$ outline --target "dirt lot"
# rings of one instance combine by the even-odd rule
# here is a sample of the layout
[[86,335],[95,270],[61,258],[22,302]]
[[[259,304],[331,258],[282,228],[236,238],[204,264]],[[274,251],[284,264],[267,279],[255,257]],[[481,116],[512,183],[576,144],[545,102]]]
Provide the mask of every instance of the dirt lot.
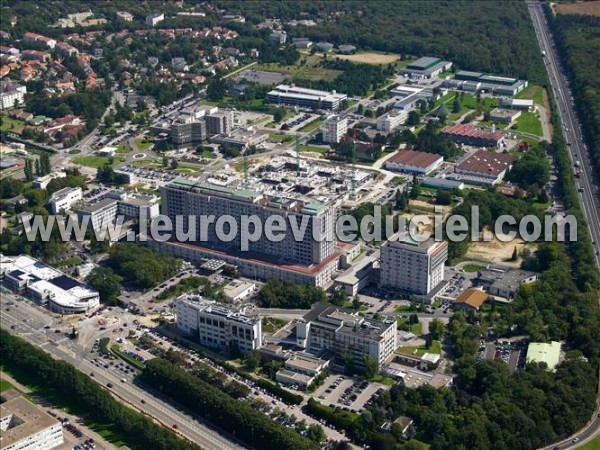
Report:
[[588,1],[584,2],[568,3],[556,5],[555,6],[556,11],[561,14],[574,14],[591,15],[600,17],[600,1]]
[[359,53],[351,55],[335,55],[336,58],[348,60],[356,63],[379,64],[388,64],[393,63],[399,60],[399,55],[395,54],[383,54],[368,52],[364,53]]
[[[505,265],[510,265],[514,264],[517,268],[520,264],[520,260],[513,262],[509,261],[514,251],[516,245],[518,252],[522,251],[526,244],[523,240],[518,238],[510,242],[505,243],[498,240],[494,237],[493,241],[487,242],[479,242],[471,243],[465,257],[467,259],[486,261],[493,263],[501,263]],[[528,249],[533,252],[536,249],[534,244],[527,244]]]

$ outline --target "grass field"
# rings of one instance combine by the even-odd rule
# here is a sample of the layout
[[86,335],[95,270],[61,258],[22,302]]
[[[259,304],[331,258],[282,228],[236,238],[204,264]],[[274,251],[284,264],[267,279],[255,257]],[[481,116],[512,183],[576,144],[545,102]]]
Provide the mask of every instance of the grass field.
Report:
[[152,142],[148,141],[143,138],[138,138],[134,140],[135,145],[141,150],[147,150],[152,144]]
[[0,393],[5,391],[6,390],[13,388],[13,385],[9,382],[5,380],[0,380]]
[[[74,158],[73,158],[72,162],[75,164],[86,166],[94,168],[99,168],[109,163],[109,157],[91,156],[79,156]],[[124,160],[122,158],[114,157],[111,166],[113,168]]]
[[579,450],[600,450],[600,436],[596,436],[593,440],[579,447],[576,448]]
[[[461,108],[459,112],[455,113],[451,112],[448,117],[448,120],[455,120],[472,110],[475,110],[477,107],[477,99],[475,95],[469,94],[464,94],[462,97],[458,96],[459,101]],[[481,101],[484,107],[492,109],[498,106],[498,99],[494,98],[486,97],[488,98],[482,98]],[[445,103],[449,110],[452,111],[454,99],[453,97]]]
[[352,62],[359,63],[373,64],[377,65],[394,63],[400,60],[400,55],[396,54],[388,54],[372,52],[364,52],[348,55],[336,54],[335,57],[341,59],[348,60]]
[[300,147],[300,151],[303,152],[314,152],[319,153],[324,155],[331,149],[328,147],[317,146],[307,145],[301,145]]
[[272,317],[264,317],[261,321],[263,331],[274,333],[289,323],[289,322],[285,320]]
[[2,124],[0,126],[0,131],[3,132],[8,132],[8,131],[16,133],[21,133],[25,125],[25,122],[11,118],[7,114],[3,113],[0,116]]
[[541,122],[538,116],[533,112],[523,112],[517,119],[515,125],[511,128],[517,131],[533,134],[539,136],[543,136],[543,132]]
[[122,144],[118,144],[117,148],[116,153],[124,154],[128,153],[132,151],[132,149],[128,144],[120,143]]
[[401,353],[410,355],[423,356],[423,354],[428,353],[437,354],[441,354],[441,345],[440,341],[435,341],[435,339],[432,343],[431,347],[422,346],[418,347],[412,346],[399,347],[396,351],[396,353]]
[[516,98],[523,99],[533,99],[536,104],[543,106],[543,98],[544,90],[542,87],[535,85],[529,85],[528,87],[515,96]]
[[[319,66],[322,57],[317,55],[301,54],[301,56],[296,64],[288,66],[277,63],[268,63],[258,64],[253,67],[253,70],[258,70],[282,73],[296,78],[314,81],[322,80],[327,81],[332,81],[343,72],[330,69],[325,69]],[[302,64],[303,60],[306,63]]]
[[310,132],[316,129],[322,124],[322,120],[318,119],[317,119],[301,128],[299,131],[305,133]]
[[464,267],[465,272],[472,273],[476,272],[482,269],[483,269],[483,267],[479,265],[473,264],[466,264]]

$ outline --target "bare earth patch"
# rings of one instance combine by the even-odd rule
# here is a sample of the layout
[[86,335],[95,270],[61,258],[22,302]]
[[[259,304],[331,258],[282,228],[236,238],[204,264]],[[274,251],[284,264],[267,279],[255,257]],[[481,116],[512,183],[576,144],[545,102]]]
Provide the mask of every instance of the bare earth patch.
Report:
[[393,63],[399,60],[399,55],[395,54],[382,54],[376,53],[366,52],[364,53],[359,53],[351,55],[335,55],[336,58],[347,60],[357,63],[376,64],[388,64]]
[[586,1],[584,2],[568,3],[564,3],[556,5],[555,6],[556,11],[561,14],[569,14],[590,15],[600,17],[600,1]]
[[465,257],[468,260],[478,260],[498,264],[496,263],[501,263],[504,265],[513,265],[517,268],[520,264],[520,258],[518,261],[514,262],[509,261],[513,254],[515,246],[520,254],[526,245],[531,252],[534,252],[536,248],[535,244],[529,244],[519,238],[518,238],[506,243],[499,241],[495,236],[491,242],[475,242],[471,243]]

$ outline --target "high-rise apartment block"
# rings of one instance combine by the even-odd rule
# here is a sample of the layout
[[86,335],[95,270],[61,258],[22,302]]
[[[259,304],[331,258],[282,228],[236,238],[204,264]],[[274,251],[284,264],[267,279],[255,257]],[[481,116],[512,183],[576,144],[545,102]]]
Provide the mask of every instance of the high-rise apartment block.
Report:
[[405,293],[423,296],[427,296],[443,282],[445,263],[448,257],[448,242],[437,242],[432,239],[422,242],[418,242],[411,238],[408,232],[402,232],[395,235],[381,246],[381,279],[380,284],[384,287],[393,288]]
[[347,131],[347,119],[339,115],[330,115],[324,122],[322,128],[322,141],[326,143],[339,143]]

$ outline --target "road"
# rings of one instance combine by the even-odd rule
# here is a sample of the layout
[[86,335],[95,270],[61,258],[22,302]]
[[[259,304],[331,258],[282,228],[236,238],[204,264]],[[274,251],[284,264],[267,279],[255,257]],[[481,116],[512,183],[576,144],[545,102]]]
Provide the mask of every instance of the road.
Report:
[[216,431],[208,427],[197,418],[157,397],[155,393],[150,393],[131,382],[131,375],[127,376],[119,372],[113,367],[106,369],[91,362],[95,357],[87,350],[82,348],[63,334],[56,333],[44,327],[64,327],[64,323],[53,318],[47,312],[39,310],[27,301],[19,301],[11,294],[2,293],[1,299],[2,309],[0,324],[5,329],[49,353],[55,358],[67,361],[85,374],[95,373],[93,379],[103,386],[112,383],[111,392],[123,402],[153,418],[168,428],[177,423],[179,434],[207,449],[242,449],[243,447],[231,441]]
[[593,181],[592,167],[588,152],[583,142],[581,127],[575,112],[574,103],[571,99],[568,81],[562,69],[550,30],[544,16],[541,4],[536,2],[529,2],[529,8],[534,24],[540,48],[546,52],[545,63],[549,76],[551,85],[556,98],[563,127],[563,132],[569,145],[568,150],[573,161],[581,161],[581,177],[578,183],[578,188],[584,188],[580,193],[580,197],[583,213],[587,221],[594,246],[597,263],[600,267],[600,200],[598,188]]
[[[551,85],[559,108],[559,112],[563,127],[564,136],[569,144],[567,148],[573,161],[581,161],[581,176],[579,180],[580,196],[582,211],[587,221],[594,248],[597,263],[600,267],[600,201],[598,187],[594,185],[592,167],[587,149],[584,144],[580,124],[576,115],[567,79],[561,65],[551,32],[543,12],[542,4],[538,2],[528,2],[528,6],[533,22],[540,49],[546,52],[545,63],[549,76]],[[546,448],[563,449],[572,448],[575,442],[583,442],[595,435],[600,433],[600,417],[597,410],[592,421],[584,428],[563,442]]]

